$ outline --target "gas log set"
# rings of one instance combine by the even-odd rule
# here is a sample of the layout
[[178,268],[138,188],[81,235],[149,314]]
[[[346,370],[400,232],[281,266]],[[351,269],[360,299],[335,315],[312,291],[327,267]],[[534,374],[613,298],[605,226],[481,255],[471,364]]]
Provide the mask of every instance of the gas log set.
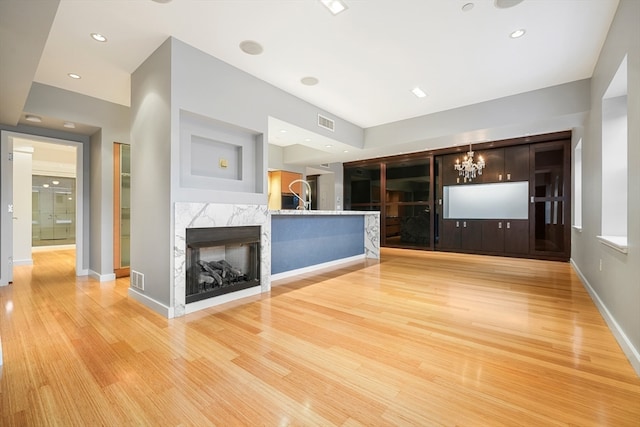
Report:
[[197,266],[191,267],[199,271],[192,272],[193,275],[198,275],[198,291],[200,292],[220,287],[228,286],[240,281],[246,281],[247,279],[246,275],[241,271],[232,266],[224,260],[206,262],[208,261],[198,260]]

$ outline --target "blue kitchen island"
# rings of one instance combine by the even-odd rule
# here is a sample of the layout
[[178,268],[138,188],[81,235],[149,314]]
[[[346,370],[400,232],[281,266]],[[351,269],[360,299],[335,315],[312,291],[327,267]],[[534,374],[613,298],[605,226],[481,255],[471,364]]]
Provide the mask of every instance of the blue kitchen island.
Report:
[[271,281],[358,259],[371,258],[380,259],[380,212],[360,211],[279,210],[270,211],[271,221]]

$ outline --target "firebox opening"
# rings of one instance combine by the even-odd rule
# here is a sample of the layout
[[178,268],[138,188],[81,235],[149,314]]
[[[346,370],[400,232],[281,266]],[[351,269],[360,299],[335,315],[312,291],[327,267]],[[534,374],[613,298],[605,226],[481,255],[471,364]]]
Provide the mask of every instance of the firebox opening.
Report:
[[186,230],[186,303],[193,302],[260,285],[260,226],[245,226],[243,227],[226,227],[192,228]]

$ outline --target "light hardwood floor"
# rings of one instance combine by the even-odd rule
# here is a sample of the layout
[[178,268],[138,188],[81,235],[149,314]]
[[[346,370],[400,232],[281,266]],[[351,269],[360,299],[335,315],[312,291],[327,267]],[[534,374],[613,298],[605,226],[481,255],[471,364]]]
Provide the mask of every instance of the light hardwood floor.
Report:
[[436,426],[440,425],[489,426],[640,426],[640,381],[569,264],[564,263],[389,249],[383,249],[381,262],[363,261],[317,274],[277,282],[270,295],[254,297],[169,321],[127,297],[128,278],[102,283],[74,276],[72,251],[35,253],[35,266],[15,267],[15,284],[0,289],[0,334],[4,355],[0,384],[0,425],[165,426],[183,425],[256,426]]

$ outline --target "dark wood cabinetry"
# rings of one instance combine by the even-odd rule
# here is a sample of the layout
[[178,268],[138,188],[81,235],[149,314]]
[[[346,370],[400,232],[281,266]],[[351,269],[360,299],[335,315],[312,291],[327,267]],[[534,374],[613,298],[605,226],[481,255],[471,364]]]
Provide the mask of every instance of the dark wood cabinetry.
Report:
[[[529,142],[524,139],[513,145],[492,146],[484,145],[474,150],[474,161],[482,157],[486,165],[482,174],[471,180],[464,180],[454,168],[457,159],[463,161],[465,153],[451,153],[436,157],[441,183],[438,187],[436,213],[439,220],[437,228],[436,249],[441,250],[549,259],[568,260],[570,255],[570,135],[563,135],[557,139]],[[481,189],[497,194],[492,187],[479,186],[475,192],[472,187],[481,184],[499,184],[512,182],[515,187],[518,182],[525,185],[524,195],[520,187],[517,196],[509,196],[508,200],[518,200],[518,213],[512,216],[508,208],[491,218],[484,210],[474,208],[491,197]],[[470,191],[458,192],[458,186],[468,186]],[[461,193],[470,203],[458,201]],[[495,191],[502,191],[501,186],[496,186]],[[518,187],[508,188],[504,187],[505,192]]]
[[505,231],[505,244],[504,249],[506,253],[521,255],[525,255],[529,253],[529,220],[510,220],[506,222],[504,233]]
[[482,248],[483,252],[500,253],[504,252],[505,246],[505,220],[484,220],[482,223]]
[[506,147],[504,150],[504,173],[503,177],[505,181],[529,181],[529,145],[522,145],[520,146]]
[[482,220],[482,251],[487,253],[498,254],[508,253],[506,254],[521,255],[528,254],[529,250],[529,220]]
[[469,251],[473,252],[482,250],[482,220],[461,220],[461,227],[460,248],[464,251]]
[[478,156],[482,156],[485,161],[486,165],[482,175],[474,182],[479,183],[491,183],[517,181],[529,181],[529,145],[520,145],[516,146],[491,149],[478,152]]
[[459,171],[454,169],[454,165],[456,164],[456,160],[462,160],[465,155],[459,154],[450,154],[448,155],[442,156],[441,162],[442,174],[442,184],[445,186],[451,185],[455,185],[463,181],[463,178],[459,176]]
[[449,250],[459,250],[471,252],[482,251],[482,243],[483,221],[479,220],[455,220],[449,219],[443,220],[443,224],[439,248]]
[[459,220],[442,220],[442,226],[440,230],[440,239],[438,245],[438,249],[449,250],[456,250],[460,248],[460,237],[461,233]]
[[476,178],[465,180],[454,168],[456,160],[461,161],[465,158],[466,153],[455,153],[442,156],[443,173],[442,174],[443,185],[470,185],[476,183],[493,183],[515,181],[528,181],[530,172],[529,169],[529,145],[519,145],[510,147],[486,149],[479,151],[474,151],[474,161],[478,161],[481,156],[485,162],[486,166]]
[[570,154],[571,131],[522,137],[513,139],[473,144],[474,162],[482,156],[486,165],[481,176],[466,181],[455,168],[456,160],[463,162],[469,147],[452,147],[433,151],[344,164],[345,209],[380,210],[382,219],[381,245],[474,253],[560,260],[568,260],[570,256],[571,171]]
[[484,253],[496,255],[526,255],[529,251],[529,220],[485,220],[475,219],[467,220],[455,219],[443,220],[438,249],[450,251],[458,251],[476,253]]

